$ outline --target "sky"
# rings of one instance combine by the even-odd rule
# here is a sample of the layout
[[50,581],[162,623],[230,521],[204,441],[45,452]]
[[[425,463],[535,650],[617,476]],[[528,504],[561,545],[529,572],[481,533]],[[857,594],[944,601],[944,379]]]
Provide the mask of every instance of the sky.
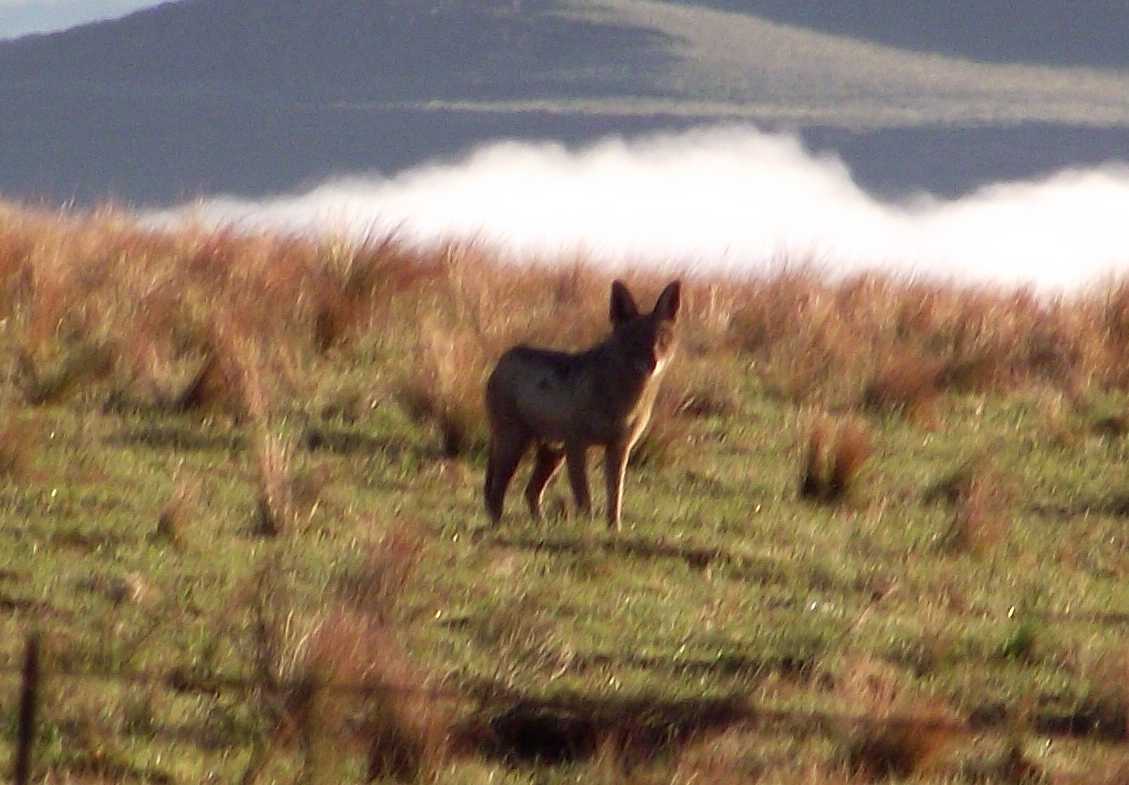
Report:
[[157,5],[165,0],[0,0],[0,39],[13,38],[32,33],[54,32],[97,20],[119,17],[140,9]]

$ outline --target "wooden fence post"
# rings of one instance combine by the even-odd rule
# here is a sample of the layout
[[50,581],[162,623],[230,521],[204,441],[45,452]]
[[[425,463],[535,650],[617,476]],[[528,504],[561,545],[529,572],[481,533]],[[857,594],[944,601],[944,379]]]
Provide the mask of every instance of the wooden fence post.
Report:
[[13,779],[16,785],[27,785],[30,779],[33,747],[35,740],[35,727],[40,678],[39,661],[39,635],[34,631],[28,638],[22,677],[22,687],[19,713],[18,744]]

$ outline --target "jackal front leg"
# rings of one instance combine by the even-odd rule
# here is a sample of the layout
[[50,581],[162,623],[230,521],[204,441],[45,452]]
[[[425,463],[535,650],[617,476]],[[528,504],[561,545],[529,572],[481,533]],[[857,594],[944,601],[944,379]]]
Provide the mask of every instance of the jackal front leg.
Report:
[[605,473],[607,493],[607,517],[609,529],[619,531],[621,524],[622,494],[626,468],[630,451],[630,445],[626,443],[613,443],[608,445],[605,456]]

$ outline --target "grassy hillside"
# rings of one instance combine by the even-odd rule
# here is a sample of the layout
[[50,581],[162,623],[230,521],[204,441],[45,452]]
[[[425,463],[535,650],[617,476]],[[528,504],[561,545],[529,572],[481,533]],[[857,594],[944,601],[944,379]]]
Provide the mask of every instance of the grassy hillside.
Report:
[[[41,633],[44,677],[35,770],[50,782],[344,782],[366,778],[443,783],[804,783],[1124,782],[1129,711],[1129,553],[1125,434],[1129,431],[1129,288],[1113,284],[1069,301],[864,276],[831,285],[799,266],[748,282],[688,277],[680,354],[668,377],[652,429],[627,476],[623,534],[571,515],[564,482],[557,481],[545,524],[531,522],[514,490],[503,523],[492,528],[481,509],[484,437],[479,394],[493,358],[518,340],[578,349],[605,332],[610,273],[582,258],[511,267],[482,248],[454,244],[422,253],[379,238],[363,246],[197,230],[156,234],[113,212],[59,216],[0,206],[0,395],[0,655],[6,675],[4,746],[15,749],[18,673],[26,635]],[[666,279],[641,271],[625,276],[648,307]]]

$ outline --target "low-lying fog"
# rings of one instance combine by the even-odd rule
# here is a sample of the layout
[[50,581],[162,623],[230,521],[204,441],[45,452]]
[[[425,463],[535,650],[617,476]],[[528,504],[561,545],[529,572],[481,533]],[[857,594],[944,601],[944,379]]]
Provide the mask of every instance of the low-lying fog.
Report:
[[159,216],[246,227],[336,233],[357,237],[393,232],[418,243],[475,238],[521,257],[554,257],[579,251],[612,264],[660,264],[699,269],[758,272],[786,263],[813,263],[833,275],[876,269],[969,282],[1032,285],[1042,290],[1073,289],[1129,267],[1129,164],[1116,161],[1102,167],[1066,170],[1040,180],[999,183],[949,201],[923,193],[898,201],[880,200],[856,186],[847,167],[834,156],[813,154],[791,135],[765,133],[748,126],[725,126],[629,139],[610,138],[576,149],[553,143],[498,142],[480,148],[459,159],[432,162],[391,175],[351,175],[332,178],[304,192],[253,201],[219,195]]

